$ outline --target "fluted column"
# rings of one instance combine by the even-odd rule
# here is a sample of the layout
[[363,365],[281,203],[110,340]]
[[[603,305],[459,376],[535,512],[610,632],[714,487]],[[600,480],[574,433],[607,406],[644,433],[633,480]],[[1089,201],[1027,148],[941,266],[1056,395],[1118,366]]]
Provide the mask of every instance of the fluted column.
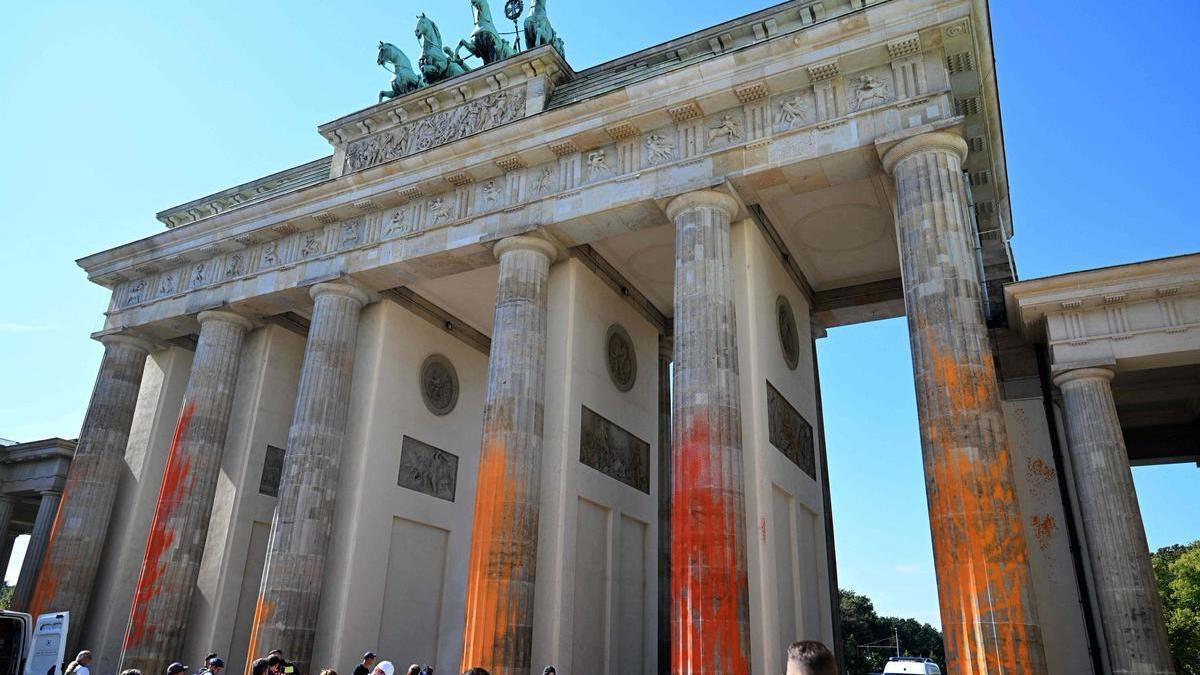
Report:
[[365,292],[348,282],[319,283],[310,290],[314,305],[288,439],[284,464],[248,653],[253,657],[280,648],[297,667],[297,673],[309,673],[317,623],[328,544],[333,523],[337,487],[349,406],[360,311],[369,300]]
[[983,675],[1008,674],[1039,675],[1047,671],[1022,523],[1016,497],[1011,459],[995,368],[981,307],[980,282],[973,253],[974,236],[961,169],[968,147],[959,135],[935,131],[908,139],[889,150],[883,158],[884,168],[895,177],[897,235],[914,370],[927,492],[948,672]]
[[519,236],[501,240],[493,250],[500,264],[489,367],[468,574],[462,670],[481,665],[494,675],[526,675],[530,674],[544,406],[549,266],[558,254],[554,246],[546,240],[530,236]]
[[737,336],[733,295],[730,222],[738,207],[730,196],[711,191],[700,191],[676,197],[666,210],[675,227],[674,327],[674,382],[672,406],[671,599],[671,672],[677,675],[744,675],[751,672],[745,508]]
[[207,534],[230,414],[244,335],[253,326],[247,319],[228,311],[207,311],[199,314],[200,334],[167,462],[139,576],[122,651],[122,669],[135,668],[145,672],[161,672],[166,665],[179,658]]
[[30,614],[67,611],[79,622],[85,617],[115,501],[127,443],[150,345],[133,336],[108,335],[98,338],[104,346],[103,357],[67,477],[61,503],[29,607]]
[[1082,368],[1058,374],[1054,379],[1062,394],[1074,477],[1111,668],[1113,675],[1132,673],[1174,674],[1160,600],[1126,449],[1111,390],[1113,371],[1106,368]]
[[34,524],[16,586],[14,589],[10,605],[15,610],[24,611],[28,606],[50,536],[55,517],[60,503],[61,492],[54,490],[47,490],[40,493],[40,500]]

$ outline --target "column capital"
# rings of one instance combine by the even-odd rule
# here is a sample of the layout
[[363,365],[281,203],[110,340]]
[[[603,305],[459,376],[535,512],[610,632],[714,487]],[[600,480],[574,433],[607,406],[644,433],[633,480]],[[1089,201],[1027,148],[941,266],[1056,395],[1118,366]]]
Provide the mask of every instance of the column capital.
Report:
[[367,293],[356,285],[342,281],[330,281],[316,284],[309,289],[309,295],[315,301],[319,296],[326,295],[336,295],[346,297],[353,300],[358,304],[360,308],[370,302],[370,298]]
[[1097,366],[1090,366],[1065,370],[1058,373],[1053,376],[1053,383],[1061,389],[1066,384],[1077,381],[1084,380],[1102,380],[1107,383],[1114,379],[1115,373],[1113,369],[1107,367]]
[[712,208],[719,209],[725,212],[728,218],[732,219],[738,212],[738,202],[727,194],[711,190],[699,190],[677,196],[669,202],[666,208],[666,213],[669,219],[673,221],[681,213],[699,208]]
[[528,250],[541,253],[547,257],[551,263],[555,262],[559,255],[558,247],[552,242],[542,237],[531,235],[518,235],[503,239],[496,243],[493,249],[494,256],[499,259],[507,252],[519,250]]
[[43,497],[60,497],[63,492],[63,488],[46,488],[38,491],[39,495]]
[[946,152],[957,156],[960,162],[964,160],[968,151],[968,146],[960,134],[946,131],[934,131],[907,138],[887,150],[882,157],[883,168],[890,176],[899,162],[912,155],[925,152]]
[[200,312],[197,316],[197,321],[202,325],[210,321],[218,321],[232,324],[241,328],[245,333],[254,328],[253,322],[241,315],[230,311],[220,310],[208,310]]
[[127,346],[149,354],[154,348],[153,344],[149,341],[138,336],[126,333],[109,333],[111,334],[98,335],[95,339],[103,344],[106,348],[112,346]]

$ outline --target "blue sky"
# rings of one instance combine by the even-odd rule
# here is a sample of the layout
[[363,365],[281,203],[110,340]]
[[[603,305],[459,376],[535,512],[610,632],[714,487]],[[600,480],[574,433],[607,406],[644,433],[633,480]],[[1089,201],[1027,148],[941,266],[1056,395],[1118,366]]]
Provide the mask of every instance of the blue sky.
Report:
[[[391,41],[416,57],[412,28],[418,11],[427,11],[448,37],[470,32],[468,0],[302,2],[210,0],[198,3],[109,1],[104,3],[44,1],[9,5],[0,28],[0,120],[8,155],[0,171],[0,289],[0,437],[21,440],[77,434],[101,352],[86,336],[101,325],[107,292],[87,283],[73,259],[158,232],[154,212],[324,155],[331,151],[316,126],[373,103],[389,77],[374,64],[377,41]],[[1192,110],[1197,104],[1195,27],[1200,21],[1200,4],[1183,0],[1158,2],[1144,12],[1121,2],[1039,3],[996,1],[993,17],[1020,276],[1026,278],[1200,250],[1200,229],[1193,214],[1194,159],[1200,138]],[[836,329],[820,345],[841,584],[872,596],[880,612],[938,621],[909,356],[903,321]],[[586,67],[767,6],[755,0],[692,0],[684,6],[673,0],[552,0],[549,10],[575,69]],[[1200,468],[1138,468],[1135,473],[1151,547],[1200,539]]]

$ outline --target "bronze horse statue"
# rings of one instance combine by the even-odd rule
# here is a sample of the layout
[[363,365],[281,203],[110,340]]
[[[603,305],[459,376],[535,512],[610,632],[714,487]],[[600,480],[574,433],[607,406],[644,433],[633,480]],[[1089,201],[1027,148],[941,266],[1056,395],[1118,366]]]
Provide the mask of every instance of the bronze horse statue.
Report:
[[530,14],[524,21],[524,33],[526,41],[526,49],[533,49],[548,44],[553,45],[560,55],[565,56],[564,41],[557,36],[547,16],[546,7],[547,0],[531,0],[531,7]]
[[422,53],[418,61],[418,65],[426,83],[433,84],[463,74],[471,69],[455,53],[443,45],[439,29],[434,22],[423,13],[418,16],[418,20],[414,33],[422,47]]
[[482,59],[485,65],[516,55],[516,50],[507,41],[502,38],[495,27],[487,0],[470,0],[473,12],[475,27],[468,40],[461,40],[455,50],[456,56],[464,47],[470,55]]
[[[378,49],[377,64],[392,73],[391,90],[379,91],[379,101],[403,95],[419,88],[425,84],[421,76],[414,71],[410,61],[404,53],[393,44],[380,41]],[[391,69],[385,64],[391,64]]]

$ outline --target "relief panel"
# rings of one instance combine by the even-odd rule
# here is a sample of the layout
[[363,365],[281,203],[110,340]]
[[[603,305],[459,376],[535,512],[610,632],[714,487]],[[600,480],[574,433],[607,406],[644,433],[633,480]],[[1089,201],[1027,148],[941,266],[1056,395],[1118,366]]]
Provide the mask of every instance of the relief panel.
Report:
[[455,501],[458,461],[458,456],[405,435],[402,444],[397,485],[451,502]]
[[767,381],[767,406],[770,443],[778,449],[793,463],[811,478],[816,481],[816,475],[813,432],[812,427],[803,417],[771,384]]
[[649,495],[650,474],[649,467],[649,444],[586,407],[582,405],[580,436],[580,462]]

